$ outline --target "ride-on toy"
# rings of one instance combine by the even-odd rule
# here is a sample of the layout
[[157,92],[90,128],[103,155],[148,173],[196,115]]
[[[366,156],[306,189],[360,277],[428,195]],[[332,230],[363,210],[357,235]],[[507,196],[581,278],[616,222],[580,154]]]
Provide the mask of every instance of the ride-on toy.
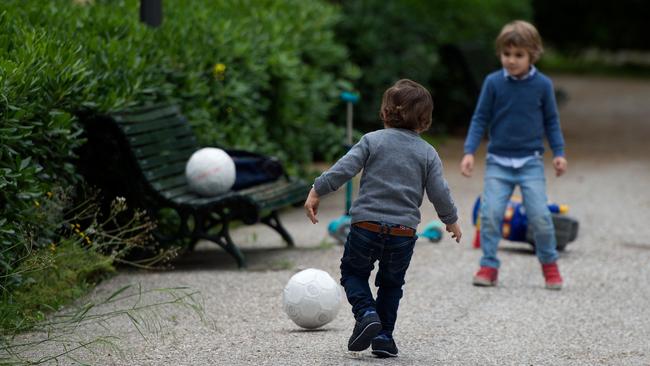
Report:
[[[528,221],[523,204],[518,198],[512,197],[506,208],[501,229],[503,238],[511,241],[524,242],[534,245],[534,236],[532,230],[528,227],[527,222]],[[567,215],[569,209],[568,205],[559,205],[551,202],[548,207],[552,214],[552,219],[554,225],[558,251],[563,251],[569,243],[575,240],[577,236],[579,225],[577,220]],[[480,248],[480,218],[479,214],[480,206],[480,197],[478,197],[473,208],[472,221],[476,228],[476,234],[473,244],[473,248]]]

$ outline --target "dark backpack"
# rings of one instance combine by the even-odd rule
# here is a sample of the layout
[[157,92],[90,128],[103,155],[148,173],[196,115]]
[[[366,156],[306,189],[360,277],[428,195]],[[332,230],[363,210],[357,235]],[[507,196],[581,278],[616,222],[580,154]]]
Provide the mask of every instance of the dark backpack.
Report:
[[232,190],[239,190],[264,183],[272,182],[284,175],[284,170],[282,164],[276,158],[241,150],[227,150],[226,151],[232,158],[236,167],[236,178]]

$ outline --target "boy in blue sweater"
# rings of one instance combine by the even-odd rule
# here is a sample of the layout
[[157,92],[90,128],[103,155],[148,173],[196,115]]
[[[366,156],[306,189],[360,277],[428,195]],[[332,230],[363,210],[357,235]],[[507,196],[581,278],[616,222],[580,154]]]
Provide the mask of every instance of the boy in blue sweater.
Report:
[[544,166],[542,157],[544,150],[543,137],[546,136],[553,154],[553,165],[557,176],[561,176],[567,169],[567,162],[564,156],[564,142],[551,80],[535,68],[534,64],[538,61],[543,51],[541,37],[533,25],[524,21],[514,21],[504,26],[496,40],[496,50],[503,68],[486,76],[464,145],[464,156],[461,163],[461,173],[467,177],[471,176],[474,164],[474,155],[486,130],[489,138],[484,187],[480,213],[481,226],[480,239],[483,255],[480,261],[480,268],[473,278],[473,284],[477,286],[496,286],[500,263],[497,257],[497,248],[501,235],[501,226],[505,209],[515,187],[520,187],[529,224],[533,228],[536,254],[541,263],[547,289],[559,290],[562,286],[562,279],[557,264],[558,255],[552,218],[547,206]]
[[[357,321],[347,345],[350,351],[362,351],[372,345],[372,352],[379,357],[396,357],[398,352],[393,336],[399,302],[402,296],[405,275],[410,263],[417,237],[416,228],[420,221],[420,208],[425,190],[447,230],[458,243],[462,234],[457,221],[457,211],[444,176],[442,162],[435,149],[418,135],[430,127],[432,120],[433,101],[429,92],[422,85],[407,79],[401,79],[384,93],[380,114],[385,128],[365,134],[357,144],[330,169],[317,178],[305,204],[306,214],[314,225],[318,221],[316,217],[321,197],[335,191],[363,169],[358,197],[350,209],[352,227],[346,243],[341,261],[341,281]],[[380,262],[374,285],[378,287],[376,301],[373,297],[368,282],[376,261]]]

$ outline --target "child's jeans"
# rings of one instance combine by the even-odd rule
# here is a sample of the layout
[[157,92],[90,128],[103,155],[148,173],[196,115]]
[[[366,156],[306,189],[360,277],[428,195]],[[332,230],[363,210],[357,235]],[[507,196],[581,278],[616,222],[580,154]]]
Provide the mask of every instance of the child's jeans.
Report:
[[531,159],[519,168],[506,167],[498,164],[488,158],[486,168],[483,193],[480,212],[480,239],[483,256],[480,262],[481,266],[499,268],[500,263],[497,257],[497,248],[501,235],[501,228],[506,207],[516,185],[520,187],[523,197],[523,203],[528,221],[533,230],[536,254],[542,264],[551,263],[556,261],[558,257],[555,235],[551,214],[548,208],[545,181],[543,160],[539,158]]
[[[395,324],[399,302],[403,294],[402,287],[405,283],[404,278],[412,256],[414,245],[418,235],[411,237],[397,236],[373,232],[353,225],[347,239],[341,261],[341,283],[344,288],[356,319],[359,320],[367,310],[376,310],[381,320],[383,331],[392,332]],[[376,260],[379,260],[379,267],[374,284],[378,287],[376,302],[373,298],[368,281]],[[376,223],[385,226],[392,227],[397,225],[382,223]]]

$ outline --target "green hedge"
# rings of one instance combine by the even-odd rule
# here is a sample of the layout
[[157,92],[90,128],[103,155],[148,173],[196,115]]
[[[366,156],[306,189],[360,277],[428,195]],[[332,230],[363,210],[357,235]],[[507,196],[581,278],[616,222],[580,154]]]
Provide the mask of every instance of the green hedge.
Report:
[[[382,92],[399,78],[410,78],[423,84],[433,91],[435,105],[433,130],[453,129],[457,125],[468,125],[467,112],[456,108],[472,108],[474,100],[467,100],[468,96],[460,82],[450,78],[452,65],[444,65],[440,57],[440,47],[449,44],[472,44],[476,47],[485,49],[488,55],[493,55],[493,43],[502,25],[514,19],[531,18],[530,0],[440,0],[434,1],[418,0],[385,1],[379,0],[342,1],[342,11],[346,16],[338,28],[339,35],[349,47],[352,61],[363,70],[363,76],[358,84],[362,97],[360,104],[359,122],[367,129],[376,128]],[[495,57],[483,61],[492,64]]]
[[[0,6],[0,211],[0,263],[2,274],[9,270],[34,247],[45,247],[55,238],[60,219],[56,213],[44,212],[41,204],[56,187],[75,185],[80,180],[74,169],[74,150],[82,144],[80,125],[74,113],[86,108],[104,111],[119,109],[147,101],[168,101],[180,104],[204,145],[218,145],[248,149],[279,156],[293,169],[312,159],[313,154],[336,155],[333,141],[342,142],[342,129],[333,129],[328,120],[339,92],[350,87],[349,80],[355,77],[355,68],[348,63],[346,49],[334,40],[334,26],[340,18],[336,7],[320,1],[272,0],[214,0],[198,1],[164,0],[164,25],[154,29],[139,23],[139,0],[99,0],[83,5],[71,0],[3,0]],[[332,132],[324,137],[317,132],[324,129]]]
[[44,209],[41,202],[56,186],[74,184],[77,180],[72,163],[73,149],[82,143],[70,112],[79,102],[88,73],[87,64],[77,59],[81,53],[75,42],[58,39],[44,29],[27,26],[14,18],[15,14],[5,11],[0,12],[0,55],[0,117],[0,205],[2,214],[0,218],[0,262],[2,274],[12,269],[13,264],[29,252],[33,246],[44,246],[52,240],[59,215]]

